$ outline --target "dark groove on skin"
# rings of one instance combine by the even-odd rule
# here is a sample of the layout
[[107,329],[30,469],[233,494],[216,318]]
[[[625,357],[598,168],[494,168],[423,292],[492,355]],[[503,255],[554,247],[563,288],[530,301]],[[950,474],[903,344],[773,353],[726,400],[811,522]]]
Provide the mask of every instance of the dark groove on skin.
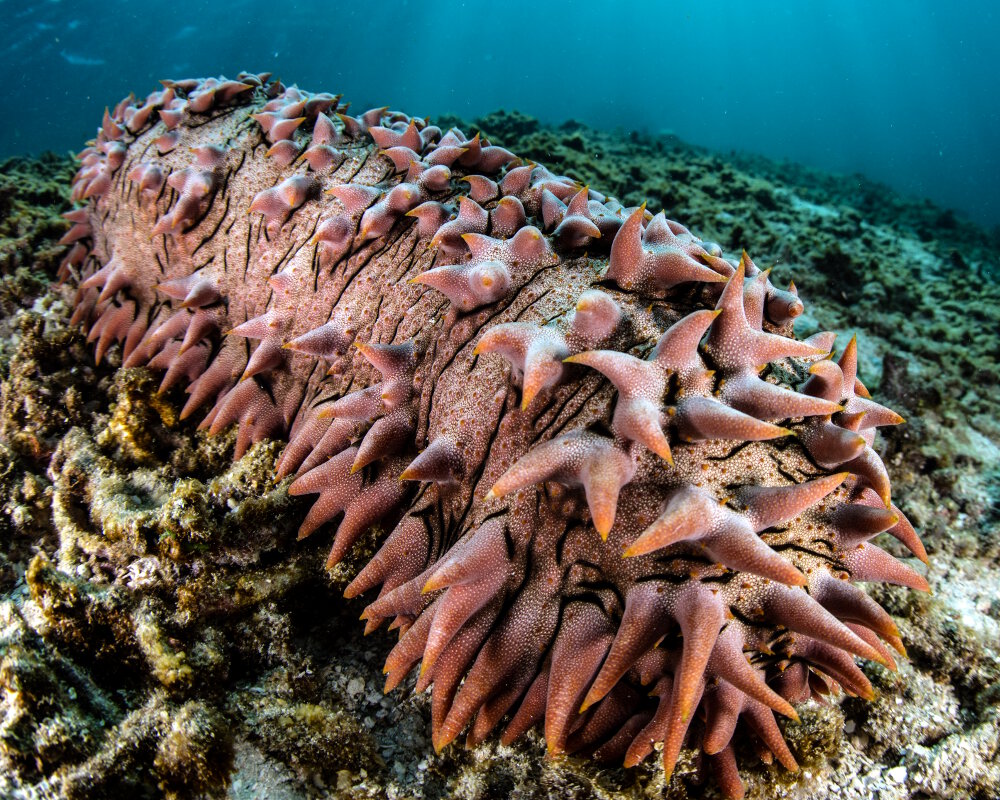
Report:
[[761,628],[761,623],[760,619],[749,616],[745,614],[734,604],[729,604],[729,610],[734,618],[748,626],[757,629]]
[[242,169],[246,162],[247,154],[245,150],[240,150],[240,159],[238,163],[233,167],[229,173],[231,177],[235,177]]
[[[375,320],[380,320],[380,312],[385,299],[385,293],[380,293],[377,298],[376,308],[373,314]],[[387,339],[385,342],[381,342],[381,337],[375,337],[373,330],[373,335],[370,341],[377,344],[388,343],[392,343],[392,338]]]
[[[113,175],[112,186],[119,194],[123,194],[127,198],[132,188],[132,183],[126,177],[131,170],[131,162],[127,156]],[[127,149],[132,142],[123,142]]]
[[306,403],[308,399],[315,399],[315,395],[310,398],[309,391],[310,384],[317,372],[322,372],[320,363],[317,358],[313,363],[306,379],[301,385],[301,391],[293,413],[288,424],[289,430],[303,411],[303,407]]
[[[353,374],[346,388],[341,395],[341,398],[356,391],[354,387],[355,387],[356,378]],[[368,388],[366,386],[362,388]]]
[[278,260],[271,270],[270,276],[274,276],[304,247],[306,243],[295,240],[289,246],[282,256]]
[[[403,267],[395,273],[390,274],[388,280],[397,285],[402,279],[402,277],[410,271],[416,262],[417,258],[415,254],[419,240],[416,236],[410,237],[410,229],[404,228],[401,234],[401,241],[408,241],[409,246],[407,253],[398,259],[399,263],[403,264]],[[410,228],[415,227],[411,223]]]
[[[439,379],[454,363],[464,350],[464,347],[456,349],[448,356],[443,364],[441,364],[436,373],[435,380],[433,381],[435,390],[439,387],[443,388],[442,383]],[[433,404],[433,396],[432,398],[432,406]]]
[[208,235],[203,237],[192,253],[192,257],[207,243],[213,240],[225,220],[229,210],[229,198],[225,197],[224,207],[218,221],[213,229]]
[[193,233],[209,216],[214,206],[215,199],[218,193],[218,189],[214,189],[209,195],[207,200],[203,201],[203,207],[194,221],[188,226],[182,229],[182,233],[186,234]]
[[[376,254],[369,253],[364,259],[359,259],[357,264],[353,273],[348,274],[345,267],[345,283],[332,299],[333,307],[338,306],[345,293],[353,285],[353,281],[375,256]],[[345,261],[345,265],[350,263],[351,258],[347,257]]]
[[169,189],[167,179],[169,176],[169,172],[168,174],[164,174],[162,183],[153,202],[154,207],[158,207],[165,194]]
[[[419,302],[419,298],[418,301],[409,306],[399,317],[395,324],[392,337],[391,336],[390,341],[395,340],[397,334],[400,326],[415,309]],[[435,319],[439,310],[443,308],[448,304],[446,299],[440,305],[436,307],[430,315],[428,315],[431,320]]]
[[[167,186],[168,194],[165,204],[164,210],[164,214],[168,213],[172,209],[179,199],[180,195],[176,190],[168,186],[165,179],[164,185]],[[168,239],[169,234],[162,233],[157,235],[161,237],[165,243]]]
[[454,542],[447,537],[449,532],[447,522],[444,517],[444,511],[443,504],[429,496],[429,490],[426,490],[436,524],[433,530],[435,535],[434,542],[436,548],[432,549],[434,563],[440,560],[441,556],[453,546]]
[[176,247],[172,237],[168,237],[167,235],[163,235],[157,244],[162,250],[164,261],[168,269],[171,265],[171,249]]
[[318,215],[313,218],[312,225],[311,229],[306,233],[304,246],[307,246],[315,235],[321,220]]
[[251,243],[252,235],[252,224],[247,224],[247,233],[245,246],[246,256],[242,276],[242,281],[246,283],[246,278],[249,270],[250,264]]
[[374,151],[372,148],[367,151],[355,170],[348,175],[344,183],[352,183],[357,176],[366,166],[369,158]]
[[677,586],[685,584],[690,580],[689,576],[673,574],[669,572],[641,577],[636,581],[636,585],[651,583],[665,583],[671,586]]
[[[556,425],[551,426],[548,431],[550,434],[550,438],[554,438],[562,432],[566,427],[575,417],[575,415],[569,415],[563,422]],[[600,381],[597,381],[594,389],[587,397],[585,401],[581,404],[581,408],[586,406],[604,387]],[[539,442],[538,437],[534,442]]]
[[[542,426],[543,429],[554,422],[573,399],[581,393],[584,389],[585,380],[576,381],[575,385],[571,384],[572,388],[570,392],[559,392],[561,399],[553,398],[549,398],[547,402],[541,404],[537,412],[530,420],[530,427],[533,429],[537,427],[542,417],[549,416],[550,420],[548,424]],[[558,403],[554,408],[552,404],[554,402]],[[533,401],[531,405],[538,405]]]
[[789,551],[809,555],[835,566],[839,564],[838,560],[835,556],[823,553],[792,542],[787,543],[771,545],[771,549],[777,552],[781,553]]
[[747,448],[756,443],[749,441],[738,443],[732,446],[730,450],[723,455],[719,456],[709,455],[711,456],[706,456],[705,460],[711,462],[722,462],[730,460]]
[[546,289],[546,290],[521,310],[515,317],[515,321],[521,321],[522,317],[524,316],[538,304],[551,293],[552,289]]
[[[317,242],[312,246],[314,247],[311,259],[312,279],[311,287],[314,294],[318,294],[320,286],[320,273],[321,269],[320,262],[320,253],[321,243]],[[320,220],[318,216],[316,222],[318,227]],[[331,307],[331,316],[334,310]]]
[[[806,479],[819,477],[828,474],[815,460],[805,447],[798,447],[795,454],[801,459],[809,463],[816,471],[812,473],[808,473],[800,468],[798,469]],[[780,437],[775,440],[770,440],[775,448],[782,449],[792,446],[793,442],[786,441],[796,437]],[[801,482],[796,478],[789,478],[796,483]],[[771,458],[776,458],[772,453]]]
[[229,187],[230,179],[237,173],[233,170],[227,168],[223,173],[221,185],[218,189],[219,194],[228,199],[229,191]]
[[152,136],[153,130],[159,123],[159,120],[144,131],[139,133],[134,141],[138,141],[149,134],[149,137],[141,149],[132,163],[135,164],[144,162],[149,150],[155,146],[155,142],[158,137]]
[[215,258],[215,255],[212,255],[208,260],[203,263],[195,265],[192,275],[203,269],[214,262]]

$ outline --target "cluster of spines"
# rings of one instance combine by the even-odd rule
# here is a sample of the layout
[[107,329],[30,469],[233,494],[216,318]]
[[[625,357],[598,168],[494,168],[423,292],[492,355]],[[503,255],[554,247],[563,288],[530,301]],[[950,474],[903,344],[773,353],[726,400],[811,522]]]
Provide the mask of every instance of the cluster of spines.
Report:
[[[410,223],[435,254],[433,266],[410,279],[447,297],[452,319],[512,298],[538,271],[588,250],[610,249],[606,271],[561,320],[546,325],[510,321],[484,330],[472,355],[504,357],[520,386],[522,411],[590,368],[605,376],[617,393],[608,431],[577,428],[536,446],[512,463],[483,499],[498,510],[437,559],[427,520],[408,513],[345,593],[350,597],[381,585],[379,597],[364,611],[368,631],[390,618],[402,637],[386,663],[390,689],[421,661],[418,689],[431,686],[435,746],[443,747],[471,724],[470,742],[481,741],[508,713],[507,742],[542,719],[551,752],[585,752],[638,764],[660,742],[669,775],[698,707],[701,711],[701,746],[730,797],[742,792],[729,741],[740,719],[756,733],[763,754],[796,768],[772,715],[796,716],[790,704],[842,688],[866,697],[872,689],[849,654],[894,666],[885,644],[903,650],[889,615],[846,579],[888,581],[926,590],[925,580],[867,540],[885,530],[926,561],[917,534],[890,500],[888,476],[872,446],[875,428],[902,420],[871,400],[857,377],[854,340],[835,363],[830,357],[833,336],[824,333],[803,342],[764,329],[787,331],[803,308],[793,286],[781,291],[744,255],[737,265],[675,221],[621,203],[516,157],[477,134],[471,138],[383,108],[350,117],[337,95],[312,95],[261,76],[241,74],[237,80],[169,81],[140,105],[132,96],[107,113],[95,142],[82,153],[73,198],[100,204],[125,160],[129,141],[159,120],[166,130],[154,142],[161,156],[179,146],[184,118],[265,98],[253,118],[268,144],[266,157],[295,173],[255,196],[247,211],[261,215],[270,235],[277,236],[297,210],[323,196],[324,181],[344,163],[347,151],[371,140],[386,159],[381,184],[338,183],[325,191],[339,206],[315,226],[316,268],[324,274],[367,243]],[[305,537],[343,512],[328,562],[337,563],[366,528],[405,502],[411,481],[453,486],[467,479],[471,467],[457,442],[441,434],[414,456],[421,345],[358,343],[355,325],[338,317],[292,338],[297,276],[282,271],[269,280],[276,299],[267,311],[229,329],[223,292],[206,270],[158,284],[165,301],[154,314],[129,295],[131,271],[112,255],[105,264],[89,264],[92,214],[73,210],[61,277],[79,276],[74,322],[87,323],[99,357],[120,341],[124,363],[164,369],[163,391],[183,379],[190,395],[182,417],[215,400],[202,425],[215,432],[239,421],[238,456],[262,437],[289,435],[277,474],[296,475],[290,493],[318,495],[299,532]],[[620,493],[632,481],[647,450],[672,469],[674,447],[706,440],[759,441],[794,436],[821,468],[834,474],[777,487],[742,486],[722,499],[689,480],[672,483],[654,520],[616,542],[636,564],[694,547],[722,570],[745,575],[744,590],[759,606],[761,627],[735,618],[716,584],[700,580],[631,582],[617,622],[588,602],[572,601],[553,622],[544,589],[501,614],[507,591],[522,580],[544,585],[544,559],[524,575],[525,549],[544,550],[544,537],[511,543],[502,498],[546,481],[583,489],[595,534],[606,540],[614,529]],[[190,166],[166,174],[156,159],[134,165],[127,176],[140,202],[155,202],[166,187],[175,194],[150,234],[181,237],[209,208],[228,164],[224,145],[198,146]],[[260,379],[295,355],[323,359],[335,369],[353,344],[382,379],[338,398],[319,394],[292,422]],[[633,308],[597,286],[598,280],[630,293],[662,299],[678,286],[698,285],[717,305],[675,320],[648,352],[631,335]],[[821,512],[838,569],[801,571],[759,535],[816,508],[834,493],[838,501]],[[760,377],[768,363],[787,359],[811,362],[809,378],[797,392]],[[518,630],[534,620],[551,649],[517,660],[508,654]],[[249,354],[215,344],[221,333],[258,342]],[[637,694],[637,684],[651,687],[655,710]],[[782,627],[790,635],[761,638],[768,625]]]

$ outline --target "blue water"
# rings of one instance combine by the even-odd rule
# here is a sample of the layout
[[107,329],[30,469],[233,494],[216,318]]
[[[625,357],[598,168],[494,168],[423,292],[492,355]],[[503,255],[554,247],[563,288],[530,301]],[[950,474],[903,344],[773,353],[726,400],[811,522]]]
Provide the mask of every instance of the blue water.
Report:
[[139,3],[121,0],[0,0],[0,70],[6,122],[0,126],[0,155],[77,148],[95,129],[104,107],[131,91],[144,96],[161,79],[269,70],[309,90],[343,92],[357,110],[385,103],[422,117],[451,112],[470,118],[498,108],[516,108],[552,123],[574,118],[597,127],[672,132],[690,142],[721,150],[739,149],[867,177],[959,211],[982,225],[1000,225],[1000,76],[995,52],[1000,38],[1000,5],[993,0],[792,2],[731,0],[671,2],[423,2],[340,3],[309,0]]

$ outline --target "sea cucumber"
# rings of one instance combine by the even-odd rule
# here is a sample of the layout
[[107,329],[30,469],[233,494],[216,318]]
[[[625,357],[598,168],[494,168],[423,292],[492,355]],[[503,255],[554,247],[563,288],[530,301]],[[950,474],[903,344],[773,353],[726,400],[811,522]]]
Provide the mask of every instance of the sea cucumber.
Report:
[[312,94],[257,74],[237,77],[170,81],[141,101],[131,95],[106,113],[96,138],[81,154],[60,279],[76,283],[73,322],[85,326],[99,361],[118,348],[122,364],[162,370],[161,392],[183,387],[188,396],[181,413],[215,433],[237,423],[236,458],[262,438],[288,439],[277,469],[292,495],[317,495],[298,535],[335,530],[328,565],[335,565],[376,522],[392,532],[344,592],[349,599],[380,588],[363,613],[368,632],[388,621],[401,635],[385,666],[390,691],[420,663],[417,690],[431,687],[433,742],[440,750],[462,733],[478,743],[500,726],[507,742],[541,722],[550,753],[579,753],[634,766],[660,745],[668,780],[684,742],[696,748],[729,798],[743,796],[732,743],[738,724],[763,758],[797,769],[774,714],[796,720],[795,704],[839,689],[868,698],[873,689],[853,656],[895,667],[889,648],[905,653],[893,619],[855,583],[879,580],[927,590],[923,576],[870,541],[886,531],[922,561],[928,558],[913,528],[891,500],[889,477],[873,446],[877,428],[903,419],[872,400],[858,377],[855,339],[835,353],[832,333],[796,340],[792,326],[804,307],[793,286],[782,290],[746,254],[732,259],[661,213],[630,207],[475,136],[380,107],[352,117],[338,95]]

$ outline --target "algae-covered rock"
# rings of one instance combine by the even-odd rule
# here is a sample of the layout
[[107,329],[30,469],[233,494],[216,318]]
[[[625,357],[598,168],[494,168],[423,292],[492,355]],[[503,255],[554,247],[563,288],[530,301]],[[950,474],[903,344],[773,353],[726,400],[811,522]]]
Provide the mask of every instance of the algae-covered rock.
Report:
[[0,436],[14,453],[32,462],[39,463],[47,459],[62,436],[71,426],[88,422],[102,396],[98,385],[102,371],[94,368],[81,333],[65,325],[65,320],[52,319],[37,313],[20,313],[10,322],[11,338],[3,341],[3,348],[14,346],[6,362],[0,387]]
[[249,739],[256,742],[261,749],[297,769],[320,776],[328,783],[334,783],[341,770],[358,774],[362,768],[375,773],[382,764],[369,734],[350,713],[325,703],[293,702],[270,694],[235,695],[232,702],[235,710],[251,733]]
[[60,795],[75,800],[129,797],[190,798],[217,795],[226,785],[233,758],[231,732],[220,715],[197,701],[174,706],[162,693],[151,695],[145,705],[126,716],[104,739],[103,745],[91,758],[53,777],[51,783],[58,788]]
[[63,250],[56,242],[69,228],[69,223],[59,215],[68,202],[70,180],[75,169],[74,160],[47,152],[36,159],[14,158],[0,162],[0,314],[6,318],[19,308],[29,307],[54,275]]
[[220,714],[198,702],[186,702],[171,715],[169,730],[159,737],[153,762],[153,771],[159,777],[158,786],[167,798],[182,798],[218,790],[227,784],[232,762],[232,740],[226,722]]
[[7,445],[0,441],[0,496],[3,504],[0,508],[0,540],[6,544],[0,549],[0,594],[12,589],[23,575],[35,549],[42,542],[54,540],[50,522],[51,488],[43,475],[35,472]]
[[0,603],[0,766],[28,780],[51,774],[58,767],[89,755],[105,733],[104,728],[120,717],[121,709],[113,694],[102,690],[93,680],[87,671],[46,642],[25,620],[17,604],[8,600]]

